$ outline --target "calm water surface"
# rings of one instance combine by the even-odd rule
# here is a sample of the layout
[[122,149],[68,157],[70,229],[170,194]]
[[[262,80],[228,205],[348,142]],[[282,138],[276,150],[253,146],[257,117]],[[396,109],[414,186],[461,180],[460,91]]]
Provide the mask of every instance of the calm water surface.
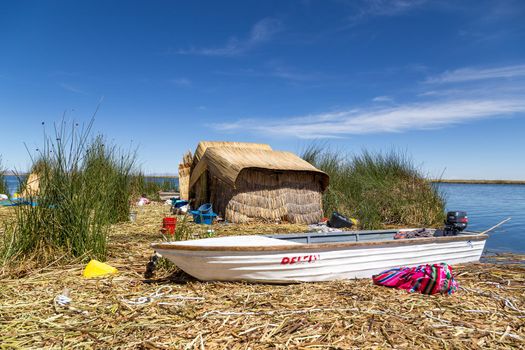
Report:
[[[10,194],[12,194],[17,191],[18,191],[19,180],[17,176],[10,175],[6,175],[5,177]],[[22,182],[25,178],[25,176],[21,176],[21,177]]]
[[[145,177],[146,181],[153,182],[157,183],[157,184],[161,185],[165,182],[169,182],[172,187],[174,188],[178,187],[178,178],[174,178],[168,177],[164,178],[158,177]],[[11,194],[12,194],[18,190],[18,187],[19,181],[17,177],[12,175],[8,175],[7,174],[6,179],[10,193]],[[21,176],[22,180],[25,179],[25,176]]]
[[[450,184],[443,183],[436,185],[445,196],[447,210],[466,210],[469,217],[469,229],[477,231],[485,230],[509,216],[513,219],[491,233],[486,246],[489,251],[498,252],[510,252],[525,253],[525,185],[502,185],[480,184]],[[12,176],[6,176],[11,193],[17,190],[18,183],[16,177]],[[165,180],[156,178],[154,181],[161,182]],[[178,179],[170,179],[177,185]]]
[[509,217],[513,219],[491,233],[486,245],[487,250],[495,252],[508,252],[525,253],[525,236],[524,232],[525,222],[525,185],[487,184],[449,184],[444,183],[437,185],[445,197],[447,210],[466,210],[469,217],[469,230],[482,231]]

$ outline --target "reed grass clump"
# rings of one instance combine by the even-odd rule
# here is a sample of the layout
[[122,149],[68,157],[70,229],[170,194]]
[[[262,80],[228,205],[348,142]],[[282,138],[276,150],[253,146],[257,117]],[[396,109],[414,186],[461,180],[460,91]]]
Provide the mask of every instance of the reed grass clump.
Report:
[[85,174],[87,190],[91,192],[94,197],[99,198],[107,209],[107,220],[111,223],[115,223],[125,221],[129,218],[131,196],[133,191],[132,182],[135,171],[134,169],[136,156],[136,151],[123,151],[114,145],[107,144],[102,136],[97,136],[87,148],[85,156],[83,160],[83,170]]
[[441,224],[444,218],[444,199],[438,191],[423,175],[406,154],[400,152],[392,151],[385,153],[373,153],[365,150],[361,154],[350,156],[325,149],[316,145],[307,149],[303,154],[303,158],[327,173],[330,177],[330,185],[323,197],[323,205],[326,216],[330,215],[334,211],[359,219],[362,229],[377,229],[389,225],[432,226]]
[[2,157],[0,155],[0,194],[9,194],[7,183],[5,176],[5,170],[3,167],[2,161]]
[[68,126],[65,122],[56,126],[53,137],[46,136],[42,147],[32,169],[37,178],[38,188],[26,192],[25,201],[30,204],[17,206],[15,223],[6,230],[0,245],[0,263],[4,264],[20,260],[30,260],[40,263],[45,263],[58,258],[79,258],[83,261],[93,257],[104,261],[107,253],[107,235],[110,224],[127,220],[129,216],[129,204],[131,193],[130,183],[135,163],[135,153],[123,151],[113,146],[107,145],[102,137],[91,138],[92,121],[86,128],[80,128],[76,125]]

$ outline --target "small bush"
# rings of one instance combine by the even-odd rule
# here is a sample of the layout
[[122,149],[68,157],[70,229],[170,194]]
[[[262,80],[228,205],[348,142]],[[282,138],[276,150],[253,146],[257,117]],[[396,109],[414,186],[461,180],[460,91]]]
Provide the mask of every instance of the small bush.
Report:
[[378,229],[386,225],[433,226],[441,224],[444,218],[444,200],[440,194],[422,174],[406,154],[393,151],[386,153],[372,153],[364,150],[361,154],[350,157],[314,146],[304,151],[303,158],[327,173],[330,177],[330,185],[323,197],[323,204],[325,213],[328,217],[334,210],[359,219],[362,228],[369,229]]

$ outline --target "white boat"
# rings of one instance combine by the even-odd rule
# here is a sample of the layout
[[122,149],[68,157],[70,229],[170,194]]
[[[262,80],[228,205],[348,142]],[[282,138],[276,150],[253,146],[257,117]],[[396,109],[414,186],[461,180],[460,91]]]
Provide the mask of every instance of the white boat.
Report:
[[184,271],[200,280],[209,281],[244,281],[274,283],[310,282],[360,278],[367,278],[388,269],[401,266],[415,266],[420,264],[445,262],[449,264],[455,264],[479,261],[488,236],[482,233],[462,232],[455,236],[428,237],[405,239],[394,239],[394,235],[401,230],[378,230],[374,231],[351,231],[331,233],[306,233],[300,234],[231,236],[174,242],[155,243],[151,246],[157,253],[170,260]]

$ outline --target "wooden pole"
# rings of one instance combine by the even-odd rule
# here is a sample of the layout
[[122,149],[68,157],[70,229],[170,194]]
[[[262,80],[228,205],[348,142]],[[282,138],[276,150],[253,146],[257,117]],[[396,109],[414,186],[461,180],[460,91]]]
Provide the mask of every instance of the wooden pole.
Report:
[[511,220],[511,217],[510,217],[506,219],[497,224],[490,228],[480,233],[481,234],[485,234],[493,230],[510,220]]

